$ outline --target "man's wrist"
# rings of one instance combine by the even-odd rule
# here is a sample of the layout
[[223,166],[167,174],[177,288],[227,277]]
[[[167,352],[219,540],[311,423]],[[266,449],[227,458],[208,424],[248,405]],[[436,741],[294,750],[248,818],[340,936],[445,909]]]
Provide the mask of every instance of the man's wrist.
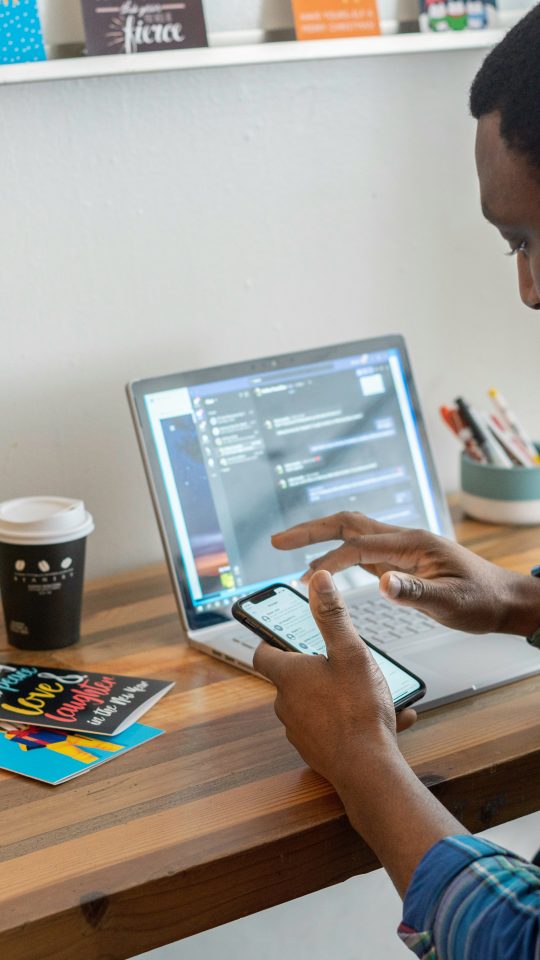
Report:
[[332,778],[332,782],[343,803],[348,816],[354,828],[362,833],[361,824],[357,823],[359,812],[367,811],[376,797],[379,783],[388,791],[390,782],[399,773],[403,773],[403,767],[408,767],[399,749],[395,736],[389,732],[383,732],[365,741],[343,759]]
[[438,841],[448,836],[467,832],[463,826],[442,806],[416,776],[401,754],[395,741],[382,749],[375,749],[375,741],[371,742],[370,747],[351,757],[349,772],[334,783],[352,827],[365,841],[389,873],[400,895],[404,896],[416,868],[424,854]]
[[513,574],[508,583],[508,590],[503,613],[497,632],[513,634],[521,636],[531,636],[540,626],[540,579],[536,577]]

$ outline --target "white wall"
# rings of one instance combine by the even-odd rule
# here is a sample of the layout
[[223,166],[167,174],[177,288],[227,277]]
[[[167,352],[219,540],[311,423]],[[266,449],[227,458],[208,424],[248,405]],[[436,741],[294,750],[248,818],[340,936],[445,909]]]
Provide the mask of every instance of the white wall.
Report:
[[472,153],[474,123],[467,116],[467,88],[482,56],[464,53],[249,67],[20,86],[0,89],[0,241],[2,357],[0,443],[0,498],[43,492],[83,496],[97,519],[88,561],[93,576],[159,559],[161,551],[123,391],[127,379],[398,330],[407,336],[445,488],[457,486],[456,448],[437,419],[436,407],[459,391],[477,399],[493,382],[508,393],[532,432],[540,435],[535,384],[539,338],[537,318],[518,303],[513,264],[503,256],[505,245],[480,217]]
[[[536,382],[540,334],[537,317],[518,304],[513,265],[503,255],[504,245],[480,218],[472,156],[473,124],[467,117],[467,87],[482,57],[470,52],[91,80],[0,89],[0,499],[43,491],[84,497],[98,521],[89,552],[90,574],[105,573],[160,558],[161,551],[122,387],[127,379],[398,330],[407,336],[445,488],[457,486],[456,449],[437,420],[436,407],[459,391],[477,399],[493,382],[506,391],[538,438]],[[158,956],[188,960],[245,955],[299,957],[305,940],[314,957],[329,955],[337,941],[341,957],[407,955],[392,934],[400,908],[383,874],[375,874],[167,949]],[[526,855],[533,852],[536,821],[527,830]],[[513,835],[498,840],[521,849]]]

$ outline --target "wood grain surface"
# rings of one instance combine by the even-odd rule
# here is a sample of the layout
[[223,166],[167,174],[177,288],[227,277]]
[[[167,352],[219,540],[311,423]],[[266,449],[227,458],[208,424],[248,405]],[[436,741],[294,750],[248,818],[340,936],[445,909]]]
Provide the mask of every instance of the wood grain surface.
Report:
[[[3,956],[16,960],[120,960],[376,868],[374,855],[350,828],[332,787],[306,767],[289,744],[273,712],[273,687],[193,650],[185,644],[165,569],[153,567],[90,583],[86,590],[82,642],[78,647],[35,656],[8,647],[3,632],[0,636],[0,653],[11,660],[176,680],[175,688],[142,721],[166,729],[166,735],[69,783],[52,787],[0,771],[0,941]],[[507,686],[425,714],[415,728],[400,736],[401,749],[419,776],[470,830],[480,830],[538,809],[540,792],[540,677]],[[457,525],[459,540],[479,554],[525,574],[540,558],[540,528],[500,528],[462,519]]]

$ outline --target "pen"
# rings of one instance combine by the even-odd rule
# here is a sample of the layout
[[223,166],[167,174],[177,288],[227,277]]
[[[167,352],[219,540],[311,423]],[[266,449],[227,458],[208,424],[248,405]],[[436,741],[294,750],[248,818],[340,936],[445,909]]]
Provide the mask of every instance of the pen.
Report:
[[504,396],[494,388],[489,389],[489,395],[499,414],[499,416],[508,427],[516,436],[524,446],[534,463],[539,464],[540,458],[537,451],[509,406]]

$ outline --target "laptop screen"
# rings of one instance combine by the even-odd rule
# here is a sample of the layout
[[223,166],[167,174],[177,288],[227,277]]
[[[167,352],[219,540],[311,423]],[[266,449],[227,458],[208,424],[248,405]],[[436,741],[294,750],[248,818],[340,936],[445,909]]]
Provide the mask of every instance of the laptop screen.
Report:
[[328,549],[330,545],[315,545],[290,552],[275,551],[270,542],[270,534],[300,522],[344,510],[359,510],[383,522],[448,534],[448,520],[428,449],[402,339],[395,337],[325,349],[291,357],[280,357],[137,383],[131,388],[164,540],[178,581],[190,627],[205,626],[228,618],[230,605],[238,597],[276,580],[294,583],[313,559]]

